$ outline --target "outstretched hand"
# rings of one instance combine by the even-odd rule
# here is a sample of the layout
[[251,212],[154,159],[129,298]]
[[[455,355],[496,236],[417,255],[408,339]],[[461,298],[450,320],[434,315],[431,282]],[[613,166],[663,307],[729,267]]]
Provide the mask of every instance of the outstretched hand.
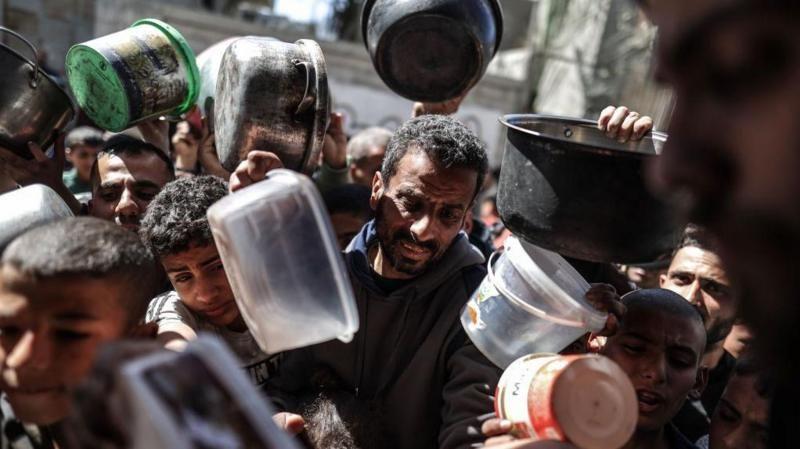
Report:
[[234,192],[264,179],[269,171],[279,168],[283,168],[283,164],[275,153],[263,151],[252,151],[247,155],[247,159],[241,162],[230,178],[229,187],[230,192]]
[[64,143],[65,135],[61,134],[57,137],[54,147],[54,155],[52,159],[47,156],[42,148],[35,142],[28,142],[28,148],[35,159],[27,160],[4,148],[0,148],[0,174],[13,180],[20,185],[42,184],[49,187],[59,194],[65,202],[76,215],[79,211],[81,206],[77,199],[69,192],[62,179],[65,157],[65,147]]
[[323,156],[323,160],[330,168],[338,170],[347,167],[347,137],[344,130],[344,116],[340,113],[333,112],[330,116],[330,124],[326,132],[322,152]]
[[604,328],[595,334],[599,336],[613,336],[617,331],[621,320],[626,311],[626,309],[621,300],[614,287],[608,284],[593,284],[585,295],[586,300],[597,310],[608,313],[608,317]]
[[205,173],[227,179],[231,178],[231,173],[226,170],[222,165],[217,154],[215,143],[215,134],[210,131],[210,127],[207,118],[202,118],[202,133],[199,144],[198,155],[198,160]]
[[653,119],[648,116],[641,116],[638,112],[629,110],[630,109],[624,106],[617,107],[613,106],[607,106],[601,113],[597,123],[598,129],[604,132],[609,137],[623,143],[627,142],[631,140],[636,141],[641,140],[645,134],[653,129]]
[[418,117],[424,115],[450,115],[456,113],[459,109],[460,105],[466,96],[466,93],[456,98],[436,103],[431,103],[415,102],[412,108],[412,118]]

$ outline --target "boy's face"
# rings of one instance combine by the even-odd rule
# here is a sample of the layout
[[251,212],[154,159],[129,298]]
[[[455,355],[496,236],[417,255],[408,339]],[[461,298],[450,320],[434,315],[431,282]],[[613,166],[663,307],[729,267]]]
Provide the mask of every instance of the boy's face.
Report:
[[67,157],[76,169],[79,176],[84,182],[89,182],[91,174],[91,168],[97,156],[98,148],[88,145],[77,145],[67,150]]
[[127,331],[128,317],[119,300],[121,292],[117,281],[81,277],[69,278],[52,278],[42,281],[37,281],[21,274],[13,266],[0,266],[0,371],[0,389],[7,394],[10,403],[19,420],[33,424],[48,425],[64,419],[69,414],[70,390],[82,381],[90,371],[96,351],[102,343],[120,338]]
[[241,316],[219,255],[214,243],[204,246],[195,246],[186,251],[176,254],[161,257],[161,261],[168,275],[173,286],[183,302],[187,307],[204,318],[211,323],[218,326],[230,326],[241,321]]
[[639,413],[637,429],[647,431],[656,431],[668,423],[680,409],[691,390],[701,388],[706,372],[699,372],[699,365],[705,344],[705,331],[700,323],[665,312],[656,312],[635,308],[628,311],[617,334],[609,339],[602,353],[615,361],[628,374],[637,394]]
[[730,381],[711,420],[709,443],[711,449],[767,449],[768,443],[769,401],[756,391],[756,375],[747,376],[734,375]]

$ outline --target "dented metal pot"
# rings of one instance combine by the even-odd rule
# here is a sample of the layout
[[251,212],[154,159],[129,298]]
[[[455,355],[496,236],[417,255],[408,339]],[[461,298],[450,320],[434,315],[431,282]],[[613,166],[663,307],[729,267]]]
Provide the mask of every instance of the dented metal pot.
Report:
[[330,102],[325,61],[320,46],[314,41],[305,39],[290,44],[272,38],[251,36],[238,39],[230,44],[223,57],[219,72],[214,110],[217,153],[223,166],[230,171],[253,150],[271,151],[278,155],[286,168],[310,174],[317,165],[330,115]]
[[44,71],[37,62],[39,58],[37,49],[20,34],[0,26],[0,32],[8,33],[25,43],[31,50],[32,60],[5,45],[0,44],[0,116],[0,146],[5,148],[27,159],[34,158],[27,146],[28,142],[32,141],[47,149],[52,144],[56,134],[66,128],[74,116],[74,107],[68,95]]

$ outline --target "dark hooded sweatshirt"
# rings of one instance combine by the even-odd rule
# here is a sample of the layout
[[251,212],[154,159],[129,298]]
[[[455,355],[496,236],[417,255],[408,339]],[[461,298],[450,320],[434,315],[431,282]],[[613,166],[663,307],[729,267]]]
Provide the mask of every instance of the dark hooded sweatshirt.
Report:
[[375,222],[369,222],[344,253],[359,312],[360,329],[351,343],[329,342],[286,353],[276,376],[269,380],[268,393],[289,411],[299,412],[313,394],[310,377],[321,370],[331,371],[338,378],[342,389],[352,394],[355,400],[370,404],[364,418],[372,432],[380,433],[383,447],[403,449],[467,448],[484,440],[480,434],[478,417],[493,411],[492,397],[500,372],[470,342],[460,323],[460,312],[471,294],[484,278],[483,257],[468,241],[466,235],[460,234],[438,262],[423,274],[386,295],[375,282],[368,260],[368,249],[376,243]]

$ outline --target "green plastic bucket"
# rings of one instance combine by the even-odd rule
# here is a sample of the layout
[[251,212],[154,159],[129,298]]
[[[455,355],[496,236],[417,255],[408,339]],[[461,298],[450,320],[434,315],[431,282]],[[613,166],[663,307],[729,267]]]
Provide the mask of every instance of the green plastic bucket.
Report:
[[70,87],[80,107],[98,126],[111,131],[118,132],[143,121],[163,115],[177,115],[188,111],[194,104],[199,93],[200,81],[194,53],[180,33],[167,23],[154,19],[143,19],[134,23],[130,28],[73,46],[66,55],[66,68]]

